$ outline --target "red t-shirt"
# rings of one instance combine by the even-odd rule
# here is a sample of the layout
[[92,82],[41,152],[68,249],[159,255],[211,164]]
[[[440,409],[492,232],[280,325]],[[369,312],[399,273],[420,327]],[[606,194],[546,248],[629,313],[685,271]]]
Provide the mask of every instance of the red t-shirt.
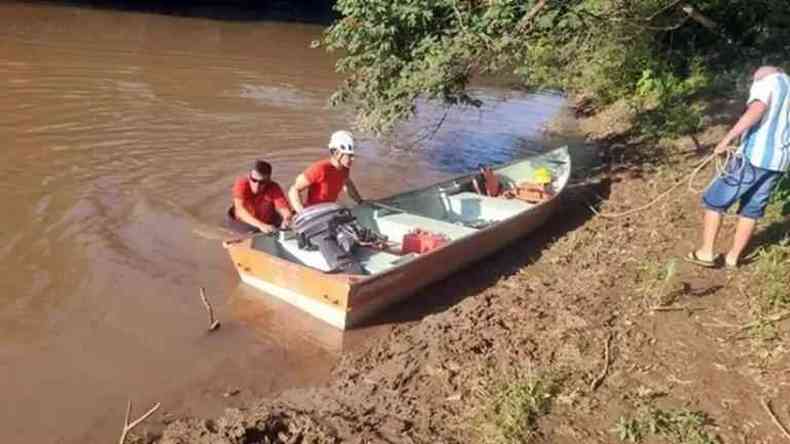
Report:
[[274,182],[270,182],[263,186],[257,194],[253,194],[248,177],[242,176],[236,179],[233,189],[233,199],[242,199],[243,207],[259,220],[267,224],[271,224],[274,220],[275,208],[286,208],[291,209],[279,185]]
[[308,191],[307,201],[305,206],[309,206],[321,203],[330,202],[335,202],[343,188],[349,176],[349,170],[343,166],[339,169],[334,167],[329,159],[326,159],[312,164],[303,174],[310,184]]

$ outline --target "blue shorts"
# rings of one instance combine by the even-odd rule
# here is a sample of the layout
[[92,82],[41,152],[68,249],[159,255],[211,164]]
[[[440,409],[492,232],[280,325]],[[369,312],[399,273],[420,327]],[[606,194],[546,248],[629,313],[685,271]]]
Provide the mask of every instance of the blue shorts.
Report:
[[771,194],[783,173],[764,169],[754,166],[746,159],[739,157],[731,160],[726,168],[727,174],[721,175],[712,182],[705,191],[702,198],[703,206],[707,209],[721,213],[725,213],[735,202],[739,202],[738,214],[743,217],[754,219],[759,219],[763,216]]

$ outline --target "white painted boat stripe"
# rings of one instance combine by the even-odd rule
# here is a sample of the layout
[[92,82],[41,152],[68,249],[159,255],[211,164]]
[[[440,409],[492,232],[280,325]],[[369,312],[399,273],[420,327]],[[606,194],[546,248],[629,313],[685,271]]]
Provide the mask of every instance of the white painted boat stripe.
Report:
[[346,315],[345,311],[338,308],[334,308],[328,305],[302,295],[294,291],[281,287],[275,285],[245,273],[240,273],[240,277],[243,282],[278,298],[304,311],[317,318],[326,322],[339,329],[344,330],[346,327]]

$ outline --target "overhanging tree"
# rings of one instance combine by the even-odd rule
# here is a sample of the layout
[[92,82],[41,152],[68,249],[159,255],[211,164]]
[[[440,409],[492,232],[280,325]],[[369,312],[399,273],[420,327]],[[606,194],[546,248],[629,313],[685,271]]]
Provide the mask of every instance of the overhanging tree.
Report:
[[469,83],[477,77],[513,71],[530,87],[559,88],[569,93],[585,95],[598,105],[626,97],[651,96],[661,104],[674,106],[707,84],[706,68],[731,64],[748,55],[763,55],[770,50],[781,52],[789,34],[786,28],[790,14],[790,2],[780,0],[398,0],[339,0],[335,6],[343,17],[329,28],[318,45],[343,52],[336,67],[346,78],[331,100],[333,104],[351,103],[357,111],[357,125],[364,130],[381,133],[414,114],[418,97],[453,105],[479,106],[480,102],[470,92]]

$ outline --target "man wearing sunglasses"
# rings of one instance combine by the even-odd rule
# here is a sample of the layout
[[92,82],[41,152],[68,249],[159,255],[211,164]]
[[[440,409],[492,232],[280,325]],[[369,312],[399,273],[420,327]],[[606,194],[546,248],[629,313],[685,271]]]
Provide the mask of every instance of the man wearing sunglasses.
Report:
[[277,227],[284,228],[290,224],[293,213],[279,185],[271,179],[272,166],[268,163],[257,159],[248,175],[237,178],[233,188],[233,206],[228,210],[227,221],[231,229],[240,233],[257,232],[270,233],[275,231]]
[[[301,212],[304,208],[321,203],[332,202],[336,201],[341,191],[345,189],[348,195],[357,203],[361,203],[362,199],[356,187],[350,177],[350,170],[355,154],[353,135],[348,131],[337,131],[332,134],[328,145],[330,153],[330,157],[315,163],[297,177],[295,183],[289,190],[288,197],[293,208],[297,213]],[[306,190],[306,196],[302,197]]]

